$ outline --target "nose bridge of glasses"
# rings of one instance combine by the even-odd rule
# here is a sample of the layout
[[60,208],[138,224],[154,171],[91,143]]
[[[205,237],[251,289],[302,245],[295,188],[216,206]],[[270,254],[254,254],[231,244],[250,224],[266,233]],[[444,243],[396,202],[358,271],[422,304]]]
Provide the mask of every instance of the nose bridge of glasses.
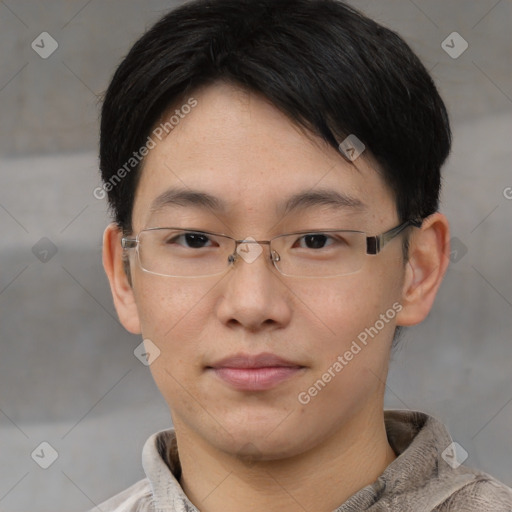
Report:
[[270,248],[271,240],[256,240],[252,237],[248,237],[248,238],[241,240],[235,240],[237,247],[237,248],[244,244],[264,245],[268,245]]
[[253,263],[264,251],[262,245],[268,245],[270,252],[269,259],[274,263],[280,260],[279,254],[273,250],[271,244],[272,240],[256,240],[252,237],[247,237],[246,239],[240,240],[233,239],[235,243],[235,249],[228,259],[229,263],[233,263],[241,257],[246,263]]

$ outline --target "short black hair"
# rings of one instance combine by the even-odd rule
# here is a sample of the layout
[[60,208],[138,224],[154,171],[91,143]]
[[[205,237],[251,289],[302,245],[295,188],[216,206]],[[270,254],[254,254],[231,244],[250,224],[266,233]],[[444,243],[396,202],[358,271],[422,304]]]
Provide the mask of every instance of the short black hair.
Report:
[[[170,108],[187,100],[197,88],[222,81],[239,86],[262,95],[300,127],[319,136],[335,149],[351,133],[361,140],[378,163],[385,181],[394,193],[399,221],[423,219],[438,210],[441,181],[440,169],[450,151],[451,134],[447,111],[432,79],[423,64],[401,37],[339,0],[196,0],[184,4],[166,14],[137,41],[117,69],[105,94],[101,112],[100,168],[109,203],[116,222],[125,233],[131,233],[133,202],[143,160],[133,160],[134,153],[145,144],[155,125]],[[134,163],[127,169],[127,161]]]

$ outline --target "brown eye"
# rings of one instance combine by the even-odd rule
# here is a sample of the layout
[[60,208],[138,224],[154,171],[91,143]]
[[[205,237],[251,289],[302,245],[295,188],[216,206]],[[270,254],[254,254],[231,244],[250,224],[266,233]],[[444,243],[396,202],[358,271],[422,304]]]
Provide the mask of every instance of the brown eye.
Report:
[[311,249],[321,249],[333,243],[332,237],[322,233],[313,233],[302,236],[298,240],[298,242],[303,242],[298,245],[302,248]]
[[[176,243],[182,246],[184,241],[186,248],[192,248],[197,249],[205,247],[208,242],[211,242],[206,234],[189,232],[190,233],[184,233],[170,238],[165,242],[168,244],[172,244]],[[179,242],[181,239],[181,243]]]

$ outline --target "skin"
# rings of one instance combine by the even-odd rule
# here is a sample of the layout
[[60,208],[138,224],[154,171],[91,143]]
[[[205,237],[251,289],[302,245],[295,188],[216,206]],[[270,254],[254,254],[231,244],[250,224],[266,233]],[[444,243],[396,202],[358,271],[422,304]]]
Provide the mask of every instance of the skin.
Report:
[[[383,413],[383,399],[394,327],[416,325],[427,316],[449,262],[449,228],[446,218],[437,212],[425,220],[421,228],[410,228],[409,261],[403,262],[401,236],[391,242],[378,256],[366,256],[362,270],[350,275],[325,279],[308,279],[282,276],[268,260],[268,246],[263,246],[263,256],[250,264],[240,259],[225,275],[195,279],[162,277],[143,272],[135,259],[135,250],[130,250],[131,286],[123,270],[119,229],[112,223],[104,233],[104,264],[119,317],[128,332],[140,333],[159,347],[161,354],[149,368],[171,411],[182,465],[181,485],[192,502],[203,512],[222,512],[274,510],[330,512],[367,484],[371,484],[396,457],[386,438]],[[175,225],[178,218],[183,226],[263,241],[282,233],[309,228],[356,229],[375,235],[399,224],[393,196],[368,151],[352,165],[320,139],[297,128],[290,120],[260,96],[220,82],[193,93],[199,104],[147,155],[133,208],[133,235],[147,227]],[[205,369],[207,365],[238,352],[253,354],[271,352],[305,367],[301,372],[271,390],[252,392],[236,390]],[[367,208],[335,210],[323,205],[285,217],[276,215],[276,206],[294,193],[322,186],[357,197]],[[297,394],[310,388],[365,329],[373,324],[396,302],[403,308],[308,404],[298,403]],[[167,188],[177,185],[202,190],[225,200],[227,212],[213,212],[193,207],[170,207],[151,214],[150,203]]]

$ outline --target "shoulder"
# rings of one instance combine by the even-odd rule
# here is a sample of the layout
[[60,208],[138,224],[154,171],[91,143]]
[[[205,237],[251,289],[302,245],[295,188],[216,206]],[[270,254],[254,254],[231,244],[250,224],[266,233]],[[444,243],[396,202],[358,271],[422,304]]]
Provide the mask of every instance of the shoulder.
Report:
[[503,483],[483,472],[475,472],[475,479],[460,489],[448,498],[438,509],[439,512],[453,512],[463,510],[467,512],[512,512],[512,489]]
[[152,506],[152,493],[150,484],[148,479],[146,478],[139,481],[120,493],[93,508],[89,512],[101,510],[103,512],[149,512],[153,510]]
[[434,417],[417,411],[385,411],[386,428],[389,441],[398,456],[396,460],[390,464],[384,473],[385,483],[392,494],[390,499],[393,504],[403,504],[406,496],[407,510],[417,510],[437,512],[512,512],[512,489],[485,472],[460,464],[453,441],[443,423]]

